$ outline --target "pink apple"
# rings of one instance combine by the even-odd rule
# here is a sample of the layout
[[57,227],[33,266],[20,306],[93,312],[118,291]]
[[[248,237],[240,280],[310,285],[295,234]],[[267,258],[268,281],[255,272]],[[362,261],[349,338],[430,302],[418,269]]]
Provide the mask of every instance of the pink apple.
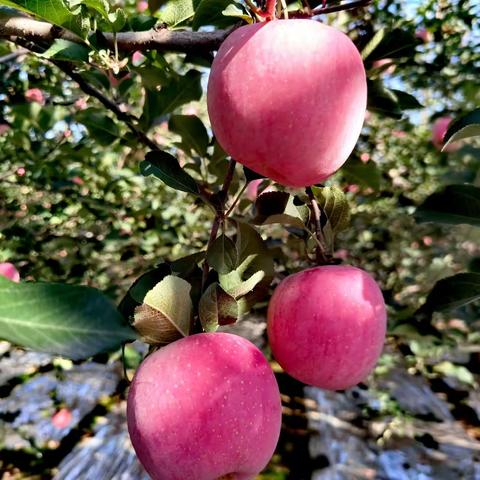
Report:
[[134,66],[138,66],[142,64],[144,61],[146,57],[139,51],[135,51],[132,55],[132,63]]
[[45,98],[43,92],[38,88],[31,88],[33,89],[28,89],[25,93],[25,99],[29,102],[35,102],[43,105],[45,102]]
[[434,39],[433,34],[426,29],[424,28],[420,28],[415,32],[415,36],[421,40],[425,43],[431,42]]
[[[432,142],[435,147],[439,150],[441,150],[444,144],[444,137],[452,120],[451,116],[444,116],[436,119],[432,126]],[[455,142],[448,145],[443,151],[448,152],[454,152],[460,148],[459,142]]]
[[390,65],[384,70],[382,70],[382,73],[387,73],[385,74],[391,75],[395,72],[396,68],[396,66],[391,58],[383,58],[385,59],[380,59],[373,62],[372,66],[376,69],[380,69],[386,65]]
[[88,106],[86,98],[82,97],[79,97],[74,103],[75,108],[79,110],[85,110]]
[[73,418],[72,414],[70,410],[66,408],[59,409],[51,418],[52,425],[59,429],[67,428],[71,423]]
[[148,1],[142,0],[137,2],[137,10],[139,13],[143,13],[144,12],[149,8]]
[[[250,181],[247,186],[246,192],[246,196],[249,200],[254,201],[255,201],[259,193],[258,190],[259,186],[261,185],[264,180],[265,179],[257,179]],[[271,191],[273,191],[273,186],[267,186],[267,187],[263,189],[260,193],[265,193]]]
[[10,128],[8,124],[0,124],[0,136],[5,134],[6,133],[7,133]]
[[289,276],[280,283],[270,301],[268,309],[268,336],[273,355],[286,372],[302,382],[330,390],[346,389],[362,381],[373,369],[382,351],[386,329],[386,310],[381,291],[371,276],[363,270],[350,266],[336,266],[330,265],[311,268]]
[[365,70],[358,50],[347,36],[336,29],[312,20],[296,19],[292,20],[277,20],[244,26],[234,31],[221,46],[212,64],[207,93],[208,110],[213,130],[220,144],[227,153],[245,166],[282,184],[294,187],[308,186],[324,180],[336,171],[346,160],[357,142],[365,116],[367,92]]
[[20,275],[18,271],[13,264],[8,262],[3,262],[5,263],[0,263],[0,276],[6,277],[8,279],[14,282],[19,282],[20,280]]
[[141,365],[135,375],[128,395],[127,414],[130,437],[140,461],[154,480],[213,480],[229,476],[238,480],[252,479],[266,466],[274,451],[279,437],[281,422],[281,405],[278,387],[271,368],[262,353],[249,341],[241,337],[226,333],[200,333],[174,342],[150,355]]

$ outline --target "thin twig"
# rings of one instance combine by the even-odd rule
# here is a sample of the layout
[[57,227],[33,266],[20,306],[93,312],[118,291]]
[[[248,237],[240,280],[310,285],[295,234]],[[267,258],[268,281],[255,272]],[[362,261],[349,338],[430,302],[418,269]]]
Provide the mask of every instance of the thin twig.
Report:
[[[225,211],[225,203],[228,195],[228,191],[232,182],[236,164],[235,160],[231,159],[229,163],[227,173],[226,173],[222,187],[218,194],[219,201],[217,207],[217,211],[212,226],[206,250],[207,254],[217,236],[220,225],[223,223],[226,216]],[[202,291],[204,290],[209,271],[209,266],[206,257],[203,264],[202,279]]]
[[101,92],[87,82],[79,73],[75,71],[72,65],[66,62],[51,60],[55,65],[79,85],[80,89],[85,93],[94,97],[102,103],[106,108],[114,113],[120,121],[126,124],[129,128],[143,144],[153,150],[160,150],[159,146],[154,142],[141,130],[135,124],[138,120],[137,118],[122,111],[116,103],[107,97]]
[[353,9],[366,6],[370,4],[373,0],[360,0],[356,1],[345,3],[338,5],[327,7],[317,7],[311,10],[313,15],[318,15],[330,13],[347,10]]
[[248,184],[248,182],[244,184],[244,185],[233,201],[231,205],[225,214],[225,217],[228,217],[233,211],[243,194],[247,188]]

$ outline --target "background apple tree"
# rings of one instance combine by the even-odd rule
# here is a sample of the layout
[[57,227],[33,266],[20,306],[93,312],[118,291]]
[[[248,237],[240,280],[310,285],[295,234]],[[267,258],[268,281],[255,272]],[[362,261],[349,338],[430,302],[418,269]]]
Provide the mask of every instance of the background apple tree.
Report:
[[[395,386],[419,382],[446,405],[449,423],[463,422],[469,442],[480,438],[480,400],[475,393],[479,375],[480,221],[479,133],[480,7],[475,1],[360,1],[346,7],[338,2],[286,2],[291,15],[317,14],[315,18],[347,32],[361,52],[368,75],[368,111],[360,140],[345,166],[325,183],[308,191],[283,188],[238,165],[225,154],[212,135],[206,111],[205,87],[214,53],[233,27],[252,21],[248,2],[225,0],[120,1],[78,0],[0,0],[0,262],[13,262],[23,281],[15,284],[0,276],[0,338],[6,341],[1,349],[0,372],[0,448],[6,453],[0,468],[15,474],[50,475],[79,439],[95,425],[94,409],[101,405],[102,415],[112,412],[124,401],[126,381],[118,381],[107,401],[98,399],[77,415],[53,444],[31,432],[38,420],[23,422],[5,402],[45,372],[58,378],[83,365],[123,363],[129,376],[147,350],[132,341],[140,337],[147,343],[167,343],[184,331],[209,331],[247,320],[261,327],[272,288],[286,275],[315,264],[319,234],[322,239],[322,254],[329,262],[354,264],[372,273],[381,286],[389,312],[389,336],[381,361],[368,385],[358,391],[355,428],[366,428],[376,448],[384,447],[392,437],[414,438],[427,448],[440,440],[424,438],[425,431],[409,430],[417,416],[424,421],[440,420],[429,408],[419,413],[395,394]],[[300,435],[295,411],[307,407],[288,402],[305,394],[301,385],[279,381],[285,406],[293,418],[285,421],[278,452],[264,478],[310,478],[309,473],[343,463],[332,453],[308,454],[309,435]],[[133,318],[147,291],[170,274],[173,279],[163,304],[143,306],[144,314]],[[451,150],[432,143],[432,124],[446,115],[455,119],[443,141],[463,141]],[[21,354],[15,346],[49,354],[49,359],[15,371],[7,360]],[[48,420],[56,412],[76,410],[59,397],[43,411]],[[293,449],[291,439],[308,439]],[[380,461],[369,466],[385,472]],[[187,284],[191,295],[168,293],[184,291]],[[326,457],[324,464],[310,458]],[[11,441],[12,431],[22,439]],[[309,459],[299,467],[298,457]]]

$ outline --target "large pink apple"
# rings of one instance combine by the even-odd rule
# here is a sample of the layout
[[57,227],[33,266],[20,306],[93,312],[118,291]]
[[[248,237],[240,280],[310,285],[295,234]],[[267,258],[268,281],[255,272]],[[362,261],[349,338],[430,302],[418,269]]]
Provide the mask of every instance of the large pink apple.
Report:
[[209,79],[207,96],[208,110],[213,130],[220,144],[228,154],[247,167],[284,185],[295,187],[308,186],[324,180],[338,169],[344,163],[356,144],[365,117],[367,93],[365,70],[359,53],[352,41],[340,31],[315,21],[304,19],[278,20],[244,26],[234,31],[221,46],[213,62]]
[[386,310],[382,294],[378,286],[371,276],[363,270],[349,266],[334,266],[330,265],[311,268],[289,276],[280,283],[270,301],[268,309],[268,336],[273,355],[286,372],[302,382],[326,389],[333,390],[345,389],[355,385],[364,379],[373,369],[382,351],[386,329]]
[[[432,126],[432,142],[435,147],[439,150],[443,148],[444,138],[449,126],[452,121],[452,117],[448,116],[444,116],[436,119]],[[444,153],[445,152],[452,152],[456,151],[460,148],[460,144],[457,142],[453,142],[443,149]]]
[[127,412],[129,433],[137,455],[145,468],[154,480],[215,480],[223,477],[238,480],[252,479],[266,466],[274,451],[279,437],[281,422],[281,405],[278,387],[271,368],[262,353],[249,341],[241,337],[226,333],[202,333],[178,340],[150,355],[141,365],[135,375],[128,395]]
[[8,262],[2,262],[4,263],[0,263],[0,276],[6,277],[8,279],[14,282],[19,282],[20,280],[20,275],[18,271],[14,265],[12,263]]

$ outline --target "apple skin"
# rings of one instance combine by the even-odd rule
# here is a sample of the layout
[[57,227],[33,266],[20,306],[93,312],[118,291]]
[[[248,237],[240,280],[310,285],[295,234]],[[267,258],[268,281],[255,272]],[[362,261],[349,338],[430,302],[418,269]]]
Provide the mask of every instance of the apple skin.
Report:
[[147,357],[136,372],[128,395],[127,412],[129,434],[138,457],[153,480],[214,480],[230,474],[230,479],[241,480],[253,479],[267,464],[274,452],[279,436],[281,424],[281,406],[279,390],[273,372],[263,354],[249,341],[236,335],[225,333],[200,333],[174,342]]
[[343,165],[352,151],[359,137],[366,111],[367,90],[365,70],[359,53],[352,41],[340,31],[315,21],[304,19],[277,20],[244,26],[235,30],[222,44],[213,62],[207,90],[207,105],[213,131],[222,148],[236,160],[247,167],[284,185],[295,187],[304,187],[323,181]]
[[8,262],[2,262],[4,263],[0,263],[0,276],[2,276],[14,282],[18,283],[20,280],[20,275],[18,271],[14,265],[12,263]]
[[[444,116],[436,119],[432,126],[432,143],[438,150],[442,150],[444,142],[444,137],[453,118],[449,116]],[[443,151],[446,152],[453,152],[457,151],[460,147],[459,142],[453,142],[446,147]]]
[[386,309],[381,291],[371,276],[363,270],[350,266],[337,266],[329,265],[311,268],[289,276],[280,283],[270,301],[268,309],[268,336],[273,355],[285,371],[293,377],[305,383],[329,390],[342,390],[353,386],[363,380],[373,369],[382,351],[386,330]]

